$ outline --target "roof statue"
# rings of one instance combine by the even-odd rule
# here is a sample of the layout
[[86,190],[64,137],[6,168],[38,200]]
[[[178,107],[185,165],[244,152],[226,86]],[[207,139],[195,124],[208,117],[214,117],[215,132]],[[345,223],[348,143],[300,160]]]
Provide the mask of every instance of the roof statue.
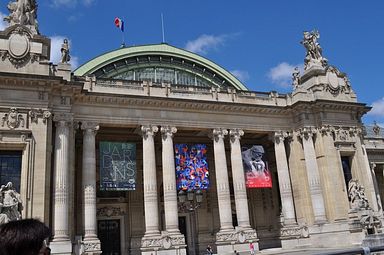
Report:
[[34,34],[38,34],[37,10],[37,5],[36,0],[15,0],[17,1],[12,1],[8,3],[7,7],[10,12],[10,14],[4,18],[4,21],[7,21],[9,24],[9,26],[18,25],[27,26]]
[[0,188],[0,224],[2,224],[15,220],[20,220],[21,218],[22,202],[20,196],[20,195],[14,188],[12,182],[8,182],[6,185],[2,185]]
[[304,31],[303,35],[303,39],[301,42],[306,49],[307,50],[305,60],[304,70],[306,70],[313,66],[327,67],[327,59],[322,56],[322,49],[320,45],[317,40],[320,38],[320,33],[316,30],[312,30],[311,32],[305,31]]
[[300,72],[298,68],[299,67],[295,67],[292,73],[292,83],[293,89],[297,89],[300,84]]
[[61,47],[61,63],[65,63],[65,64],[69,62],[70,61],[69,48],[68,40],[66,39],[65,38]]

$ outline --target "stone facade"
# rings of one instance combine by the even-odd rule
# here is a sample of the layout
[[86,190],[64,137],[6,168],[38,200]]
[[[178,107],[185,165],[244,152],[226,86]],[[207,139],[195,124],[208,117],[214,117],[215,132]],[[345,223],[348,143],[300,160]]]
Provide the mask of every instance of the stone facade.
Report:
[[[36,217],[41,219],[54,230],[51,244],[52,254],[100,254],[103,244],[102,225],[112,229],[120,254],[200,254],[209,243],[221,254],[248,250],[251,242],[258,249],[281,247],[285,249],[308,247],[339,247],[360,244],[365,234],[363,226],[356,221],[356,214],[352,214],[348,196],[348,179],[355,179],[366,188],[365,195],[376,218],[382,221],[383,174],[383,138],[380,129],[364,139],[361,118],[370,108],[358,101],[346,75],[333,66],[319,53],[315,32],[307,33],[303,42],[307,50],[305,72],[301,75],[295,73],[292,93],[262,92],[249,91],[224,69],[201,57],[166,44],[125,48],[114,51],[114,64],[109,52],[83,65],[71,76],[69,63],[52,64],[48,62],[50,43],[48,39],[31,30],[30,25],[14,24],[0,34],[0,50],[3,56],[0,61],[0,151],[21,151],[20,195],[24,203],[23,218]],[[175,180],[174,143],[207,143],[210,187],[203,195],[203,202],[191,210],[183,210],[178,198]],[[100,141],[129,142],[136,144],[136,187],[134,191],[100,192]],[[243,146],[250,144],[264,145],[272,176],[272,188],[246,189],[241,151]],[[174,75],[194,71],[195,84],[184,84],[158,81],[156,74],[164,65],[174,67]],[[138,79],[132,66],[139,68],[139,61],[144,61],[155,70],[155,79],[151,81]],[[129,73],[134,79],[120,79]],[[197,86],[199,80],[205,85]]]

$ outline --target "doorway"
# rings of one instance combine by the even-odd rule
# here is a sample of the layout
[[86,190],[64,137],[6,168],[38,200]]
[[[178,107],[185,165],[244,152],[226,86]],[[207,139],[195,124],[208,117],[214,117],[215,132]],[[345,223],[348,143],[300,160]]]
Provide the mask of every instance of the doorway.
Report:
[[101,246],[102,254],[105,255],[121,255],[121,251],[120,228],[120,220],[118,219],[113,219],[109,220],[98,220],[98,236],[101,242]]

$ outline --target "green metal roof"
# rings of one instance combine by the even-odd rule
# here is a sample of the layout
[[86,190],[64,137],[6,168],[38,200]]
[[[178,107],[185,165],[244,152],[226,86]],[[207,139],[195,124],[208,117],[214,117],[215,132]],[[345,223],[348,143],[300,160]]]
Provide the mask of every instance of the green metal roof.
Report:
[[77,76],[82,76],[91,75],[106,66],[121,60],[138,56],[153,55],[161,55],[179,58],[187,60],[209,69],[226,80],[233,87],[238,90],[248,90],[246,86],[239,81],[235,76],[223,68],[209,60],[194,53],[165,44],[158,44],[154,45],[135,46],[122,48],[106,53],[95,58],[84,64],[75,70],[74,74]]

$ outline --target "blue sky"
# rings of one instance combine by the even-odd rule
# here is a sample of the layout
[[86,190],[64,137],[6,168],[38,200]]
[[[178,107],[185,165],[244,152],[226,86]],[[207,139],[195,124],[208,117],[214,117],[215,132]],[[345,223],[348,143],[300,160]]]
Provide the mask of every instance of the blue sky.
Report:
[[[275,91],[288,94],[291,90],[290,83],[291,69],[302,64],[306,52],[300,43],[303,30],[318,29],[321,36],[319,41],[323,49],[323,55],[328,59],[330,64],[347,73],[359,101],[373,107],[373,111],[364,117],[364,122],[370,124],[375,120],[384,126],[384,82],[382,78],[384,64],[384,1],[380,0],[360,1],[356,0],[289,1],[283,0],[240,0],[236,1],[222,0],[143,0],[137,1],[119,0],[39,0],[38,19],[41,33],[52,38],[52,60],[56,62],[59,55],[59,45],[64,37],[69,38],[71,45],[72,64],[78,66],[96,56],[119,47],[121,42],[121,33],[113,24],[114,17],[121,17],[125,22],[125,39],[127,45],[137,45],[161,43],[161,12],[164,16],[166,42],[174,46],[193,51],[215,62],[239,77],[249,89],[257,91]],[[8,14],[6,7],[8,1],[2,1],[1,14]]]

